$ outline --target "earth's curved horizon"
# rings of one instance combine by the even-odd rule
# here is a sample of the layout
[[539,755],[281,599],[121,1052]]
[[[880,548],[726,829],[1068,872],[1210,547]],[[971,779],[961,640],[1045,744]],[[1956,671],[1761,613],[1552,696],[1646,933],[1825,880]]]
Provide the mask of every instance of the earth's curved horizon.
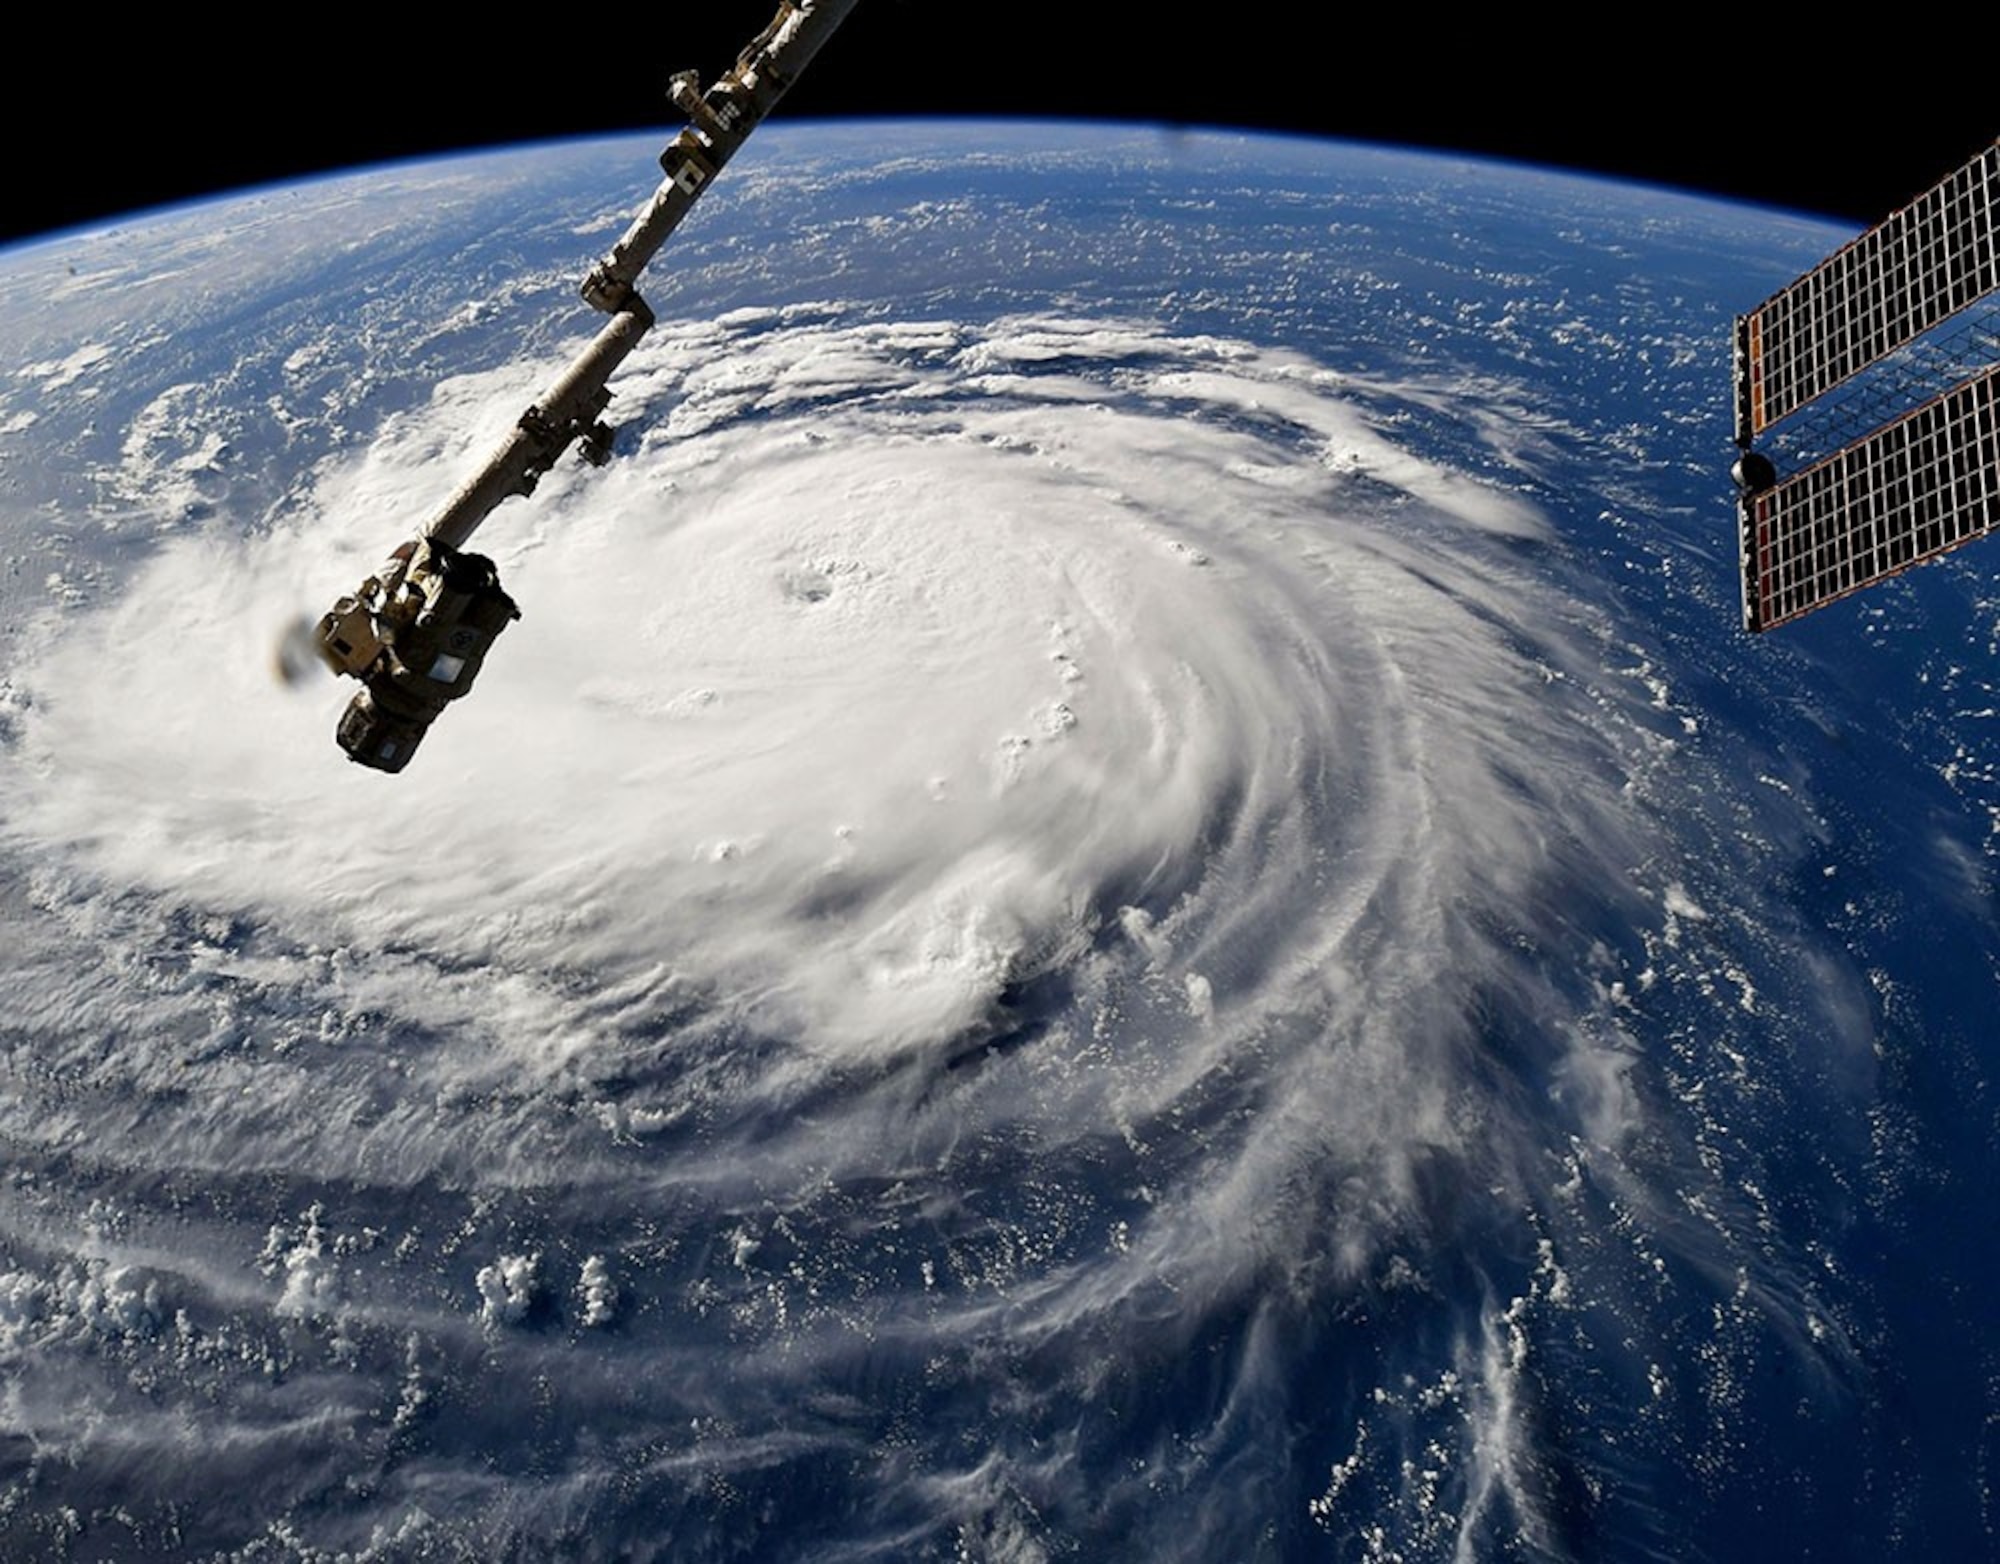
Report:
[[929,122],[767,127],[647,275],[659,325],[616,381],[617,455],[601,472],[566,464],[479,533],[525,613],[402,778],[349,767],[331,741],[344,689],[273,681],[270,646],[416,528],[592,328],[573,286],[650,187],[657,137],[570,142],[363,171],[47,238],[0,253],[0,668],[0,1131],[0,1549],[11,1558],[1529,1559],[1970,1556],[1994,1546],[1993,1099],[1999,602],[1976,550],[1753,644],[1736,631],[1726,386],[1727,322],[1839,238],[1808,219],[1515,166],[1263,135]]

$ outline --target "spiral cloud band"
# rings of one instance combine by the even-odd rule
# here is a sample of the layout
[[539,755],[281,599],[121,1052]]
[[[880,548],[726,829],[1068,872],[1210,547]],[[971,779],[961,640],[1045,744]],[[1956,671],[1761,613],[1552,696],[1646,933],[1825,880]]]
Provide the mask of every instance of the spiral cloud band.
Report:
[[[1365,1491],[1420,1552],[1502,1531],[1547,1541],[1551,1495],[1527,1402],[1525,1314],[1571,1295],[1552,1246],[1648,1126],[1620,1014],[1703,910],[1648,788],[1680,734],[1644,669],[1608,674],[1605,616],[1531,499],[1541,432],[1484,387],[1344,378],[1293,353],[1126,320],[899,321],[813,304],[660,330],[620,383],[621,453],[603,472],[563,469],[481,534],[525,614],[399,780],[340,763],[329,686],[287,690],[267,670],[288,612],[332,598],[424,516],[533,390],[542,365],[454,381],[323,473],[297,523],[249,540],[202,534],[161,548],[111,606],[68,622],[19,679],[20,784],[4,832],[55,935],[30,951],[52,1080],[8,1109],[14,1143],[122,1186],[182,1191],[118,1220],[49,1198],[11,1237],[21,1268],[0,1280],[0,1332],[56,1350],[124,1352],[175,1384],[260,1353],[279,1367],[236,1402],[229,1454],[195,1446],[109,1377],[96,1407],[40,1403],[29,1371],[19,1414],[51,1448],[83,1446],[106,1411],[177,1475],[235,1469],[253,1514],[298,1516],[306,1477],[366,1475],[375,1530],[327,1540],[394,1551],[419,1512],[460,1546],[554,1539],[716,1557],[721,1529],[801,1491],[887,1555],[947,1535],[976,1557],[1039,1559],[1054,1536],[1139,1538],[1149,1557],[1219,1558],[1278,1509],[1330,1517]],[[534,1428],[502,1501],[489,1502],[487,1427]],[[1345,1405],[1329,1446],[1285,1457],[1299,1399]],[[1434,1310],[1454,1269],[1480,1272],[1488,1304],[1468,1319]],[[1715,1012],[1756,1001],[1748,980],[1701,974]],[[61,941],[85,938],[102,961],[57,975]]]

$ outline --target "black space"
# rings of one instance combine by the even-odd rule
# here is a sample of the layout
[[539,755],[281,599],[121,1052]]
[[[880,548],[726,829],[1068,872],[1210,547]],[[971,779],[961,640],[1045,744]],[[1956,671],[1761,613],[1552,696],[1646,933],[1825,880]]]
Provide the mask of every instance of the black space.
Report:
[[[1674,29],[1636,53],[1609,41],[1634,13],[1607,14],[1581,31],[1508,14],[1450,22],[1432,7],[1381,5],[1364,14],[1272,0],[1214,4],[1200,26],[1174,25],[1166,7],[1115,0],[866,0],[778,112],[782,117],[928,114],[1061,117],[1257,127],[1457,150],[1648,180],[1872,222],[1993,140],[2000,122],[1991,75],[1954,80],[1950,63],[1893,73],[1845,113],[1837,106],[1871,68],[1853,34],[1798,41],[1701,28],[1687,13],[1639,18],[1641,29]],[[188,22],[186,12],[92,22],[101,38],[69,41],[42,78],[24,58],[24,82],[0,111],[15,156],[0,237],[25,235],[237,187],[452,149],[669,124],[662,87],[670,71],[692,65],[711,77],[769,17],[772,0],[717,0],[645,9],[550,8],[532,25],[420,8],[271,13],[247,28]]]

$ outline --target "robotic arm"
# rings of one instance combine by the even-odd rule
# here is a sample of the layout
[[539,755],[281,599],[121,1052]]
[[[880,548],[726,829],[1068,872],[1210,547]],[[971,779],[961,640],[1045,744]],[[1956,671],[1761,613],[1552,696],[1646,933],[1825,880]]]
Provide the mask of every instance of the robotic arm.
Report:
[[350,759],[375,769],[399,773],[446,704],[468,693],[492,643],[520,611],[500,585],[493,561],[463,548],[476,529],[509,496],[529,494],[573,443],[593,466],[608,461],[614,429],[601,419],[611,394],[606,383],[655,320],[634,286],[641,272],[720,171],[852,9],[857,0],[781,0],[777,14],[724,74],[703,92],[693,71],[674,76],[668,92],[690,120],[662,153],[663,181],[625,233],[581,285],[582,298],[610,319],[549,389],[522,414],[504,441],[411,542],[318,621],[314,647],[329,668],[362,682],[338,725],[337,740]]

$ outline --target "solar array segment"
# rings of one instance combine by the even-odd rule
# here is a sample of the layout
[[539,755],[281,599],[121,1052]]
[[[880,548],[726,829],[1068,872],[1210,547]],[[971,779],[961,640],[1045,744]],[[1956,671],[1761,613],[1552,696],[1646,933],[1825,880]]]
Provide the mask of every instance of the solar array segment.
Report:
[[1834,455],[1745,500],[1743,508],[1746,628],[1763,631],[2000,528],[2000,364],[1948,390]]
[[1913,341],[2000,285],[2000,139],[1956,171],[1742,317],[1738,324],[1738,437],[1741,444],[1797,411],[1880,358]]

